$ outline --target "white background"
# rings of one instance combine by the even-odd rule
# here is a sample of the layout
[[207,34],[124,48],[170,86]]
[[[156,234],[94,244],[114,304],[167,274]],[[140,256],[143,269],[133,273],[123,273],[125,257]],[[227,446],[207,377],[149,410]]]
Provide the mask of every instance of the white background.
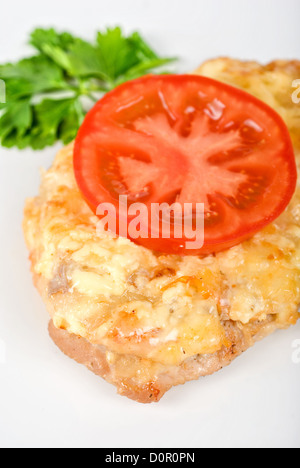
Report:
[[[47,336],[47,314],[41,300],[32,285],[21,228],[22,214],[25,197],[36,194],[39,182],[38,167],[49,167],[57,148],[51,148],[42,152],[6,150],[0,149],[0,431],[0,446],[123,447],[300,447],[300,364],[292,363],[293,341],[300,338],[300,324],[285,332],[277,332],[239,358],[228,368],[213,376],[172,389],[159,404],[144,406],[116,395],[114,388],[62,355]],[[54,0],[46,3],[40,0],[10,0],[1,3],[0,63],[24,56],[30,49],[24,45],[28,32],[35,26],[54,26],[90,38],[98,28],[120,24],[128,31],[139,29],[161,54],[181,56],[180,70],[189,71],[206,59],[220,55],[265,61],[277,58],[299,58],[300,1],[296,0],[87,0],[81,2]]]

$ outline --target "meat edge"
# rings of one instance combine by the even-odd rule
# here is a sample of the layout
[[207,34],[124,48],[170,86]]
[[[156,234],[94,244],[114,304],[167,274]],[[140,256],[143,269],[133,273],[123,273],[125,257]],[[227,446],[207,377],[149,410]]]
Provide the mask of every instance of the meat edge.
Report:
[[256,342],[273,332],[278,327],[274,320],[270,317],[263,322],[256,322],[244,330],[232,321],[224,322],[226,334],[233,344],[230,348],[223,347],[220,351],[211,355],[199,355],[188,359],[178,366],[168,366],[151,381],[143,383],[134,378],[124,378],[117,375],[107,357],[107,348],[95,345],[78,335],[72,334],[65,330],[56,328],[51,319],[48,328],[50,337],[60,350],[66,355],[115,386],[119,394],[135,401],[142,403],[158,402],[171,387],[215,373],[228,365]]

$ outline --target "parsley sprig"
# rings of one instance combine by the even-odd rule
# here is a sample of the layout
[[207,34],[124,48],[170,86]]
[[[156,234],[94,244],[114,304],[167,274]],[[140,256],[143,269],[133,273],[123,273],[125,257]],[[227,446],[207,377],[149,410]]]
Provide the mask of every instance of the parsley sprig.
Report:
[[120,28],[115,28],[98,33],[93,44],[65,32],[59,33],[53,29],[37,29],[32,32],[29,43],[35,48],[35,55],[13,64],[0,65],[0,79],[5,82],[6,92],[6,104],[0,104],[0,138],[2,146],[11,147],[41,149],[54,143],[60,139],[65,145],[74,139],[86,113],[101,96],[125,81],[137,78],[151,72],[161,72],[161,67],[175,60],[171,58],[160,58],[136,31],[126,38]]

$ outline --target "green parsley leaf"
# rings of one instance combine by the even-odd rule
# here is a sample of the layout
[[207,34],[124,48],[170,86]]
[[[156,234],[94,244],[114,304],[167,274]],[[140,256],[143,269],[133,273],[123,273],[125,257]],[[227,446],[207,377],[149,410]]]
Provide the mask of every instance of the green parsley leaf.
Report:
[[76,38],[72,35],[66,32],[62,33],[59,33],[52,28],[50,29],[42,29],[38,28],[33,31],[30,36],[30,44],[34,46],[38,50],[43,53],[44,49],[44,45],[49,45],[56,46],[64,50],[69,46],[75,42]]
[[126,37],[118,26],[97,33],[95,42],[90,43],[67,32],[60,33],[53,29],[36,29],[31,33],[29,43],[35,48],[35,55],[13,64],[0,65],[0,79],[5,81],[7,103],[0,105],[0,139],[3,146],[9,147],[16,146],[21,149],[29,146],[35,149],[41,149],[60,140],[65,144],[74,139],[86,113],[102,95],[125,81],[137,78],[150,72],[160,72],[161,67],[167,65],[175,59],[160,58],[143,39],[137,31]]
[[0,78],[6,83],[6,97],[8,104],[22,98],[44,92],[48,92],[54,90],[61,90],[67,88],[67,84],[64,79],[62,71],[58,66],[46,57],[39,55],[31,58],[22,60],[15,64],[0,65]]
[[137,57],[137,50],[130,38],[126,38],[122,36],[121,28],[116,28],[114,29],[109,29],[104,33],[98,33],[97,40],[98,46],[97,50],[101,61],[102,69],[104,72],[112,81],[132,67],[136,66],[139,60]]
[[14,132],[20,137],[24,135],[25,133],[30,127],[32,123],[32,114],[30,104],[28,100],[22,100],[8,106],[5,113],[4,112],[0,118],[0,138],[4,138]]
[[43,101],[35,107],[35,117],[37,122],[37,126],[40,130],[39,134],[42,137],[43,132],[47,132],[48,135],[53,135],[56,141],[60,139],[66,144],[75,138],[79,127],[83,120],[84,114],[78,98],[70,98],[72,99],[53,100],[47,99]]

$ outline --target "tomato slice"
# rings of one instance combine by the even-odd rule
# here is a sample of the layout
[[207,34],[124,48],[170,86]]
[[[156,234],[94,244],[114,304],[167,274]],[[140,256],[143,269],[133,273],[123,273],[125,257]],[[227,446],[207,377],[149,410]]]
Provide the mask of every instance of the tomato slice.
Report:
[[[153,235],[150,231],[150,213],[147,219],[140,219],[141,232],[144,221],[148,234],[132,240],[148,248],[165,253],[189,255],[208,254],[229,248],[249,238],[278,217],[288,205],[295,190],[297,177],[295,158],[288,130],[280,116],[267,105],[245,92],[206,77],[191,75],[177,75],[155,76],[150,75],[121,85],[101,99],[87,115],[80,129],[75,143],[74,156],[74,166],[77,183],[85,199],[96,214],[99,203],[111,203],[121,220],[126,214],[128,225],[133,218],[128,209],[135,202],[143,203],[150,212],[154,203],[186,204],[204,203],[204,245],[196,249],[187,248],[185,234],[176,237],[172,228],[168,238],[163,238],[161,229]],[[118,205],[120,194],[128,198],[128,207]],[[115,233],[124,235],[117,221]]]

